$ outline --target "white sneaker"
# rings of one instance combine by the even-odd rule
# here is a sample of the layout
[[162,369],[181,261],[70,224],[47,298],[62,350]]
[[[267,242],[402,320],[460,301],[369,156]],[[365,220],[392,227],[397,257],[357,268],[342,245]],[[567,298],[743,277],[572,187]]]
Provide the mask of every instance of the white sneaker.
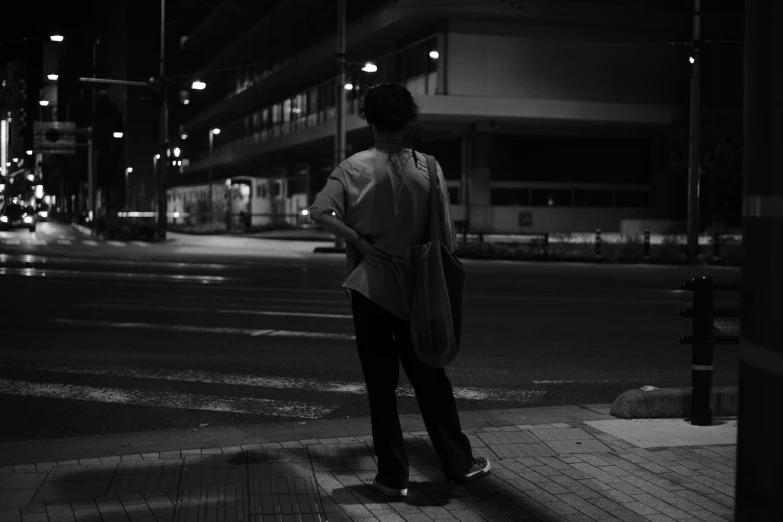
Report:
[[400,489],[388,487],[380,483],[376,479],[373,483],[373,487],[379,491],[380,491],[388,496],[398,497],[402,497],[407,496],[407,488]]
[[458,481],[460,482],[466,482],[487,476],[490,471],[490,462],[484,457],[473,458],[473,465],[469,471]]

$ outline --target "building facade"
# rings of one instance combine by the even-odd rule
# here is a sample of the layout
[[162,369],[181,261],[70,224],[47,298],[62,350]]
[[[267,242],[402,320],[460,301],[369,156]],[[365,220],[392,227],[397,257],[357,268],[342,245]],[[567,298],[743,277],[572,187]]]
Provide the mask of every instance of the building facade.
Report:
[[[362,96],[373,83],[394,82],[407,86],[421,107],[419,119],[405,133],[410,146],[437,157],[447,178],[455,222],[475,233],[619,231],[635,222],[670,227],[683,194],[676,178],[665,168],[664,131],[676,118],[687,93],[688,51],[683,39],[688,31],[689,15],[680,2],[644,1],[619,9],[613,3],[537,2],[518,4],[444,0],[401,0],[395,1],[347,2],[347,59],[353,63],[373,62],[378,70],[370,74],[353,65],[349,70],[345,124],[348,155],[372,146],[371,132],[358,115]],[[250,198],[271,203],[249,202],[242,211],[261,214],[280,212],[293,215],[308,206],[334,167],[336,76],[336,0],[281,0],[221,49],[207,49],[210,34],[231,30],[224,17],[209,16],[182,47],[207,56],[193,74],[208,84],[182,128],[179,144],[188,160],[173,181],[169,202],[185,213],[210,195],[198,188],[212,182],[212,208],[222,208],[240,192],[233,180],[251,184]],[[220,129],[210,146],[210,129]]]

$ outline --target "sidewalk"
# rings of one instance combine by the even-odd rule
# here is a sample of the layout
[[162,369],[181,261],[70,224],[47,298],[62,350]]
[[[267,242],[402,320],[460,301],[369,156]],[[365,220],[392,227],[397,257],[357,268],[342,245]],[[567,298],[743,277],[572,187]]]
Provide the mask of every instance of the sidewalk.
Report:
[[[603,407],[560,407],[462,412],[463,428],[472,442],[475,454],[490,458],[492,475],[460,487],[445,481],[419,416],[401,415],[410,462],[411,482],[407,498],[390,500],[370,487],[376,470],[368,419],[340,419],[102,436],[0,444],[0,462],[13,465],[0,468],[0,521],[130,520],[141,521],[401,521],[458,520],[463,522],[524,520],[585,522],[594,521],[721,521],[733,519],[736,421],[724,419],[721,426],[698,428],[679,420],[630,421],[611,418]],[[42,456],[51,462],[32,463]]]

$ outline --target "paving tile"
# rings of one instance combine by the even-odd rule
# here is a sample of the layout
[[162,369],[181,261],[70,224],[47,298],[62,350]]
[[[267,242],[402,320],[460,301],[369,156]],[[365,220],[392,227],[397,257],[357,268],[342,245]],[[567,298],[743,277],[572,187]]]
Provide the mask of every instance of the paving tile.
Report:
[[35,465],[36,464],[27,464],[23,465],[14,465],[13,468],[14,472],[35,472],[37,471]]
[[575,440],[595,440],[595,437],[580,428],[569,428],[547,429],[542,429],[538,427],[529,431],[544,442],[552,441]]
[[540,442],[530,431],[522,430],[517,430],[513,432],[505,432],[501,431],[497,432],[491,432],[481,433],[475,436],[486,444],[490,445],[501,444],[537,443]]
[[597,522],[613,522],[619,520],[609,513],[593,505],[587,506],[581,506],[577,509],[585,515],[589,516],[592,519]]
[[633,502],[634,498],[616,489],[601,490],[601,494],[612,501],[618,503]]
[[160,453],[158,452],[153,452],[149,453],[143,453],[142,456],[143,459],[159,459],[160,457]]
[[675,522],[675,519],[672,518],[668,516],[661,514],[654,514],[652,515],[647,515],[646,518],[651,522]]
[[22,514],[22,522],[48,522],[48,518],[46,514],[40,513],[35,514]]
[[0,508],[0,522],[21,522],[21,511],[17,508]]
[[501,459],[516,457],[556,456],[555,452],[545,444],[541,443],[523,443],[519,444],[500,444],[492,446],[492,451]]
[[564,440],[549,440],[545,441],[547,445],[553,449],[556,453],[561,454],[599,453],[605,452],[610,454],[614,451],[604,443],[597,440],[577,440],[568,439]]
[[46,506],[46,511],[49,518],[64,518],[74,515],[70,504],[59,504],[57,505],[50,505]]
[[16,490],[0,490],[0,509],[19,508],[25,507],[32,499],[36,492],[36,489],[20,489]]
[[675,507],[668,503],[647,494],[633,496],[636,500],[654,509],[662,514],[677,520],[690,517],[690,516],[687,512]]
[[0,473],[0,490],[12,490],[37,489],[47,476],[47,472],[27,472],[25,473]]

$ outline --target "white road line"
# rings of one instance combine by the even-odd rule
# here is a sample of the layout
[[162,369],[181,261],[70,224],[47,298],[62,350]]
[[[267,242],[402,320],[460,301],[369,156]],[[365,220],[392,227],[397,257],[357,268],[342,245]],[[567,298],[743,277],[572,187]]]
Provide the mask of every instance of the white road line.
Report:
[[98,242],[94,240],[82,240],[82,243],[89,246],[97,246],[98,244]]
[[57,241],[58,244],[65,245],[71,245],[72,243],[72,241],[63,239],[61,239]]
[[575,383],[590,384],[598,384],[618,382],[642,382],[641,380],[635,379],[627,380],[615,379],[607,380],[533,380],[532,382],[535,384],[571,384]]
[[5,244],[10,245],[21,245],[21,240],[15,239],[6,239],[5,242]]
[[313,318],[348,319],[352,319],[352,315],[348,314],[327,314],[303,312],[290,312],[258,310],[251,310],[240,308],[228,308],[192,307],[148,305],[134,305],[118,303],[85,303],[74,306],[78,308],[118,309],[127,310],[150,310],[180,312],[190,312],[243,315],[276,316],[308,317]]
[[145,247],[149,247],[152,246],[148,243],[137,241],[132,241],[129,243],[136,246]]
[[182,394],[169,391],[159,392],[63,384],[35,383],[0,379],[0,394],[75,400],[149,407],[159,407],[222,412],[311,419],[318,419],[334,410],[338,405],[325,406],[298,402],[251,398],[240,398],[194,394]]
[[117,241],[107,241],[107,244],[118,247],[125,247],[126,245],[125,243]]
[[[80,367],[60,365],[56,366],[44,366],[24,365],[20,366],[0,365],[0,368],[12,370],[28,370],[65,373],[82,375],[119,377],[199,383],[283,389],[296,389],[312,392],[321,392],[355,394],[366,394],[365,384],[361,382],[339,381],[324,381],[306,378],[258,376],[246,374],[227,374],[189,370],[148,369],[140,370],[120,366]],[[470,400],[485,400],[506,402],[527,403],[537,402],[548,392],[539,390],[524,390],[464,387],[454,386],[453,390],[455,398]],[[399,396],[415,397],[414,390],[408,385],[399,385],[397,392]]]
[[147,330],[198,333],[231,334],[236,335],[292,337],[340,340],[355,340],[355,335],[334,333],[314,332],[306,332],[264,329],[252,329],[221,327],[208,327],[188,325],[173,325],[161,324],[80,320],[59,318],[49,322],[59,324],[113,328],[136,329]]
[[2,274],[13,275],[22,275],[34,277],[60,277],[84,279],[89,278],[94,278],[116,280],[161,281],[183,283],[199,283],[204,284],[243,281],[248,281],[242,278],[202,275],[165,274],[120,272],[108,272],[81,270],[72,270],[41,268],[30,268],[20,269],[11,267],[9,268],[0,268]]
[[35,245],[46,245],[48,241],[39,239],[34,239],[30,241],[30,244]]

